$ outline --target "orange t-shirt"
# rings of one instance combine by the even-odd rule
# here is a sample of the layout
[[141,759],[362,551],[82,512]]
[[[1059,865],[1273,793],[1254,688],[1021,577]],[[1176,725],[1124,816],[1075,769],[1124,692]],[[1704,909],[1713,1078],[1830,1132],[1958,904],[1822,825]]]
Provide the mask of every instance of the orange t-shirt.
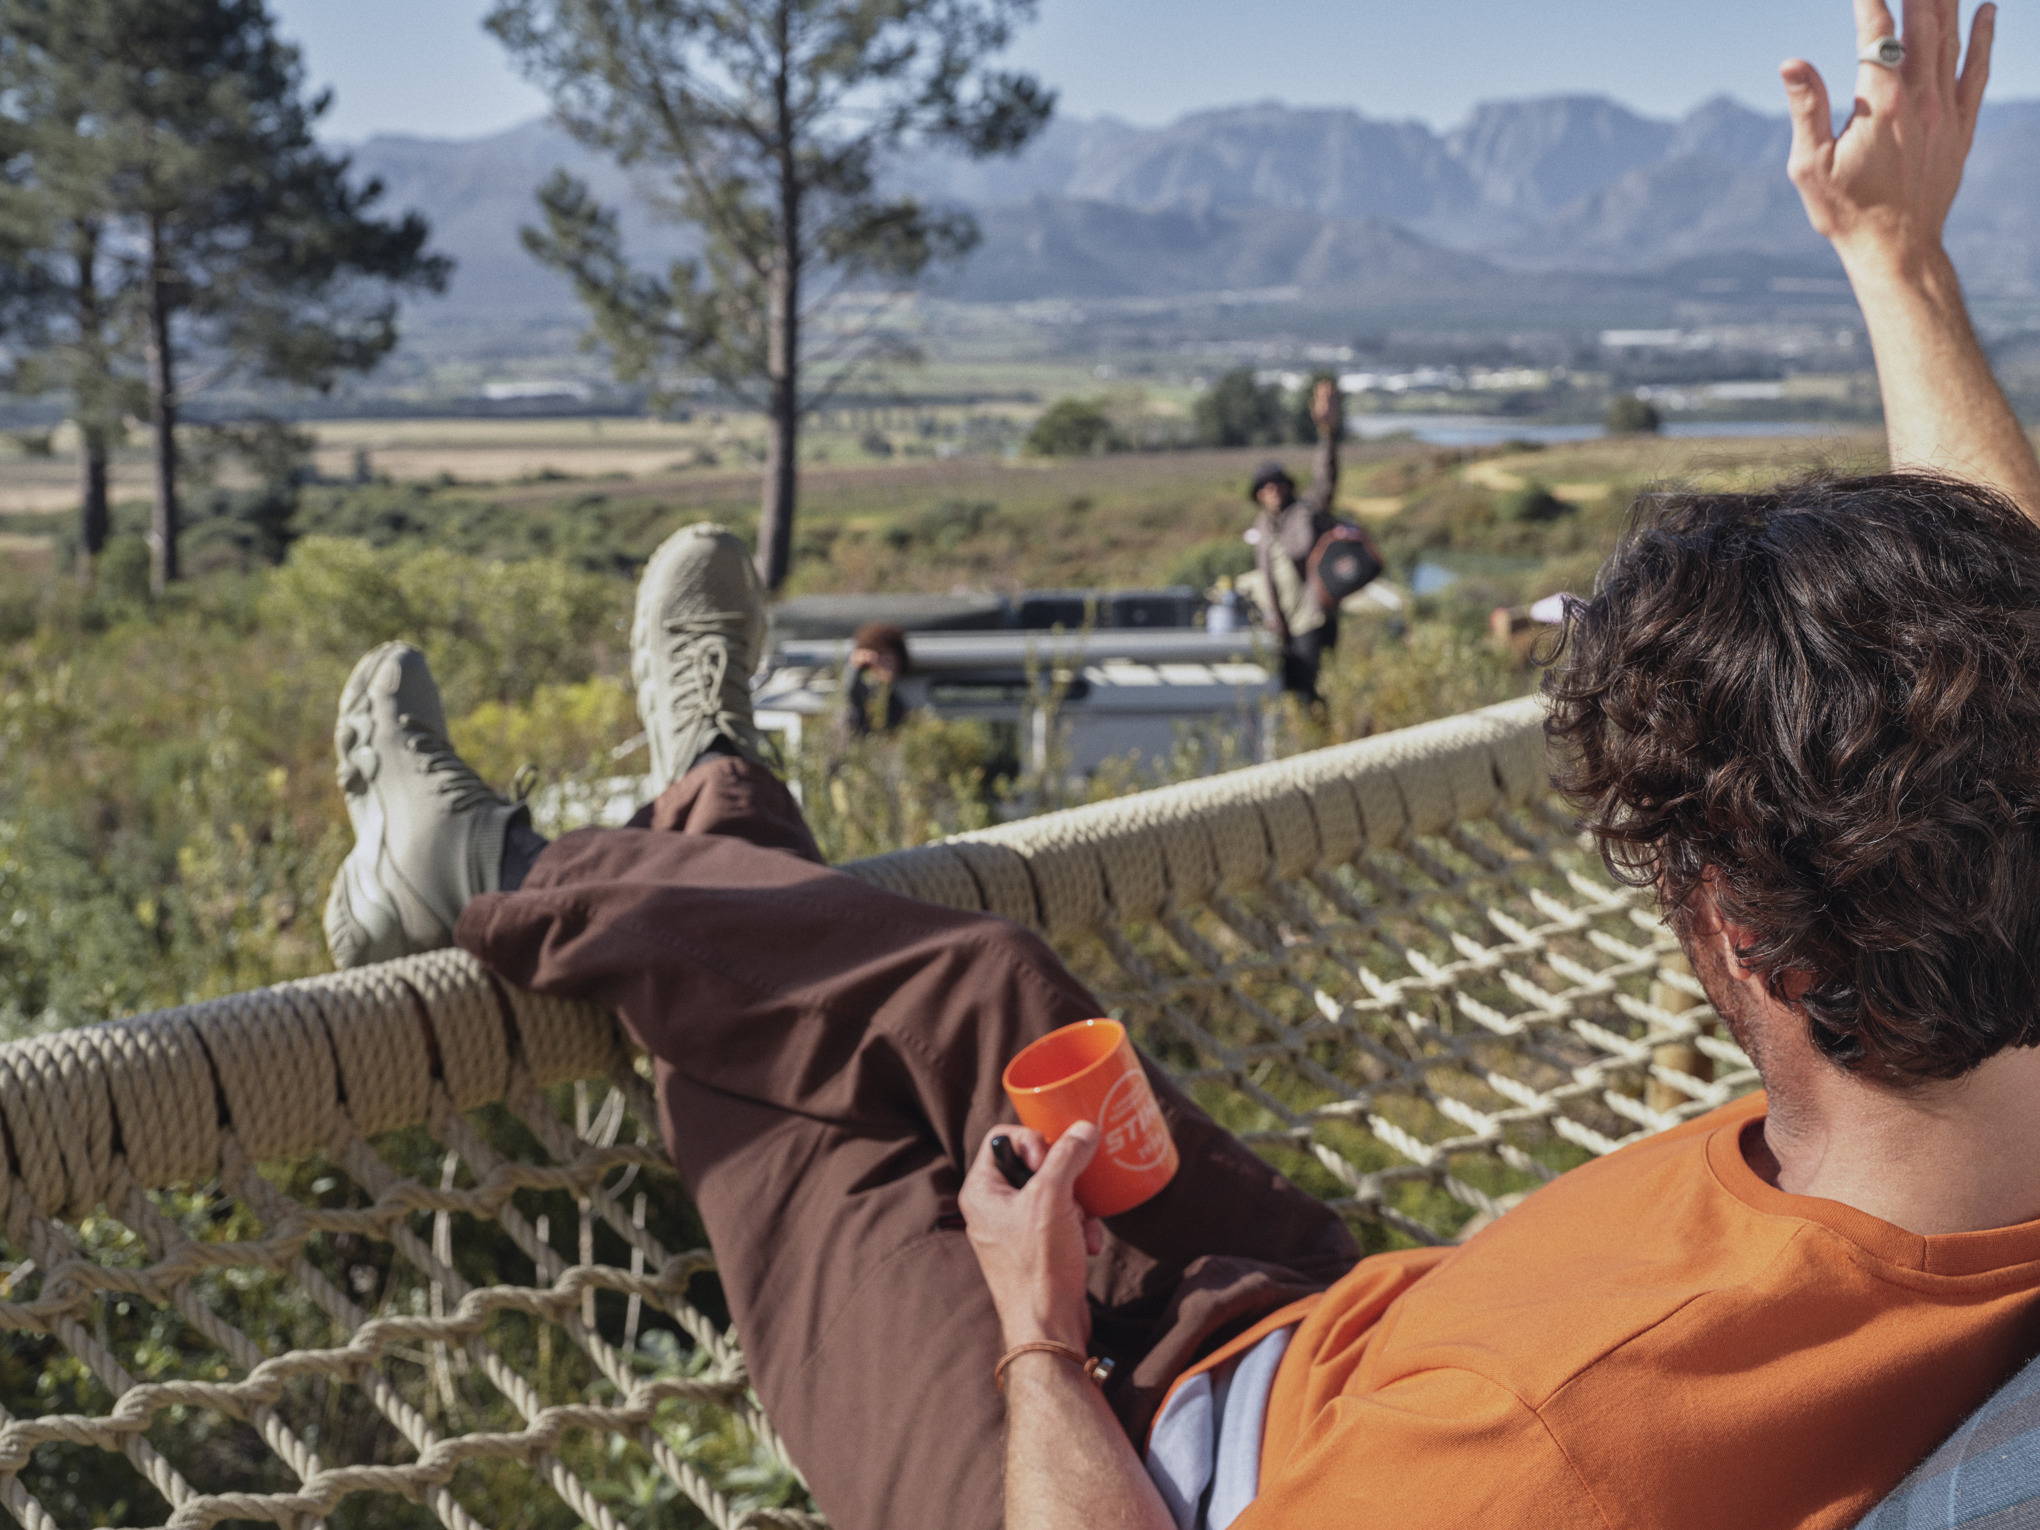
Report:
[[1918,1236],[1833,1201],[1789,1195],[1766,1184],[1745,1163],[1740,1136],[1765,1110],[1758,1095],[1570,1172],[1461,1247],[1371,1257],[1305,1310],[1269,1397],[1260,1493],[1236,1530],[1419,1529],[1759,1530],[1853,1525],[2040,1346],[2040,1222],[1962,1235]]

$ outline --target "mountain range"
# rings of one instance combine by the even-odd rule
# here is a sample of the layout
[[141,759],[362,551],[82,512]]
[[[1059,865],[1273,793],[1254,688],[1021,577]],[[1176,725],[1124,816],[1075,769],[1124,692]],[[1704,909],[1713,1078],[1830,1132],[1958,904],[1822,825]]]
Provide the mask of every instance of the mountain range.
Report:
[[[1674,121],[1646,116],[1603,96],[1564,96],[1485,104],[1450,132],[1340,109],[1262,103],[1197,112],[1158,129],[1102,118],[1057,118],[1015,159],[974,162],[935,153],[910,157],[894,168],[898,188],[974,211],[986,236],[975,255],[935,283],[939,294],[964,301],[1155,299],[1275,289],[1325,303],[1387,304],[1559,282],[1582,295],[1709,263],[1776,273],[1823,288],[1839,270],[1808,224],[1784,172],[1789,125],[1723,96]],[[558,325],[576,318],[572,295],[523,251],[516,230],[534,219],[533,188],[557,165],[582,175],[622,210],[627,244],[640,264],[657,264],[687,248],[687,232],[656,220],[646,190],[542,121],[488,137],[458,141],[379,136],[351,149],[357,172],[384,180],[388,208],[418,207],[433,221],[435,244],[460,262],[450,295],[414,312],[428,323]],[[1987,105],[1949,242],[1972,292],[2007,299],[2040,297],[2040,101]]]

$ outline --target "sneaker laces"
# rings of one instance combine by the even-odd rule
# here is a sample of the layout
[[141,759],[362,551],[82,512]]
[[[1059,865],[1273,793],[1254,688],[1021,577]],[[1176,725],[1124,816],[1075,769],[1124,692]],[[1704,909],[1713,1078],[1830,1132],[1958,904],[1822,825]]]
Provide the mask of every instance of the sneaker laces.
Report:
[[450,799],[450,811],[457,814],[482,805],[501,803],[502,799],[455,751],[450,742],[409,714],[399,714],[406,749],[421,759],[425,776],[441,778],[430,782],[437,793]]
[[[748,742],[756,732],[750,718],[727,705],[724,689],[729,678],[731,623],[742,619],[740,613],[718,613],[702,616],[670,618],[663,623],[663,630],[671,642],[668,651],[669,708],[677,714],[692,711],[710,716],[715,730],[735,742]],[[748,676],[739,678],[748,703]]]

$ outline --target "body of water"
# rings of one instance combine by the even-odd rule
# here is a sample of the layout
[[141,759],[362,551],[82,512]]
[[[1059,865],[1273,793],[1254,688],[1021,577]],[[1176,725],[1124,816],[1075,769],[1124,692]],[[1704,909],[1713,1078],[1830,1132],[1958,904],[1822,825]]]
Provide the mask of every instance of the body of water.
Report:
[[[1426,444],[1455,447],[1488,447],[1514,439],[1556,445],[1603,439],[1607,433],[1599,424],[1535,424],[1505,417],[1441,414],[1353,414],[1348,417],[1349,430],[1360,440],[1375,440],[1405,431]],[[1731,437],[1827,437],[1852,433],[1869,427],[1825,421],[1672,421],[1665,424],[1661,435],[1672,438]]]

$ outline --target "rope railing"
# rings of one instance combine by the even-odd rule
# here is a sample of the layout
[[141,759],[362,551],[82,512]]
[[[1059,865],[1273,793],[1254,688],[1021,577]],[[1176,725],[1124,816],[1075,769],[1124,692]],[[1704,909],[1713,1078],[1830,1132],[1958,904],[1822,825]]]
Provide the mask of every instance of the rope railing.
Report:
[[[792,1527],[819,1523],[750,1388],[697,1220],[658,1148],[648,1075],[606,1012],[515,990],[448,950],[0,1047],[0,1334],[0,1509],[27,1530],[92,1522],[203,1527],[230,1520],[310,1526],[368,1511],[378,1524]],[[1611,883],[1547,794],[1540,706],[1533,700],[852,864],[848,873],[922,900],[997,913],[1039,930],[1205,1108],[1351,1219],[1369,1247],[1450,1240],[1575,1163],[1713,1107],[1755,1083],[1641,892]]]

